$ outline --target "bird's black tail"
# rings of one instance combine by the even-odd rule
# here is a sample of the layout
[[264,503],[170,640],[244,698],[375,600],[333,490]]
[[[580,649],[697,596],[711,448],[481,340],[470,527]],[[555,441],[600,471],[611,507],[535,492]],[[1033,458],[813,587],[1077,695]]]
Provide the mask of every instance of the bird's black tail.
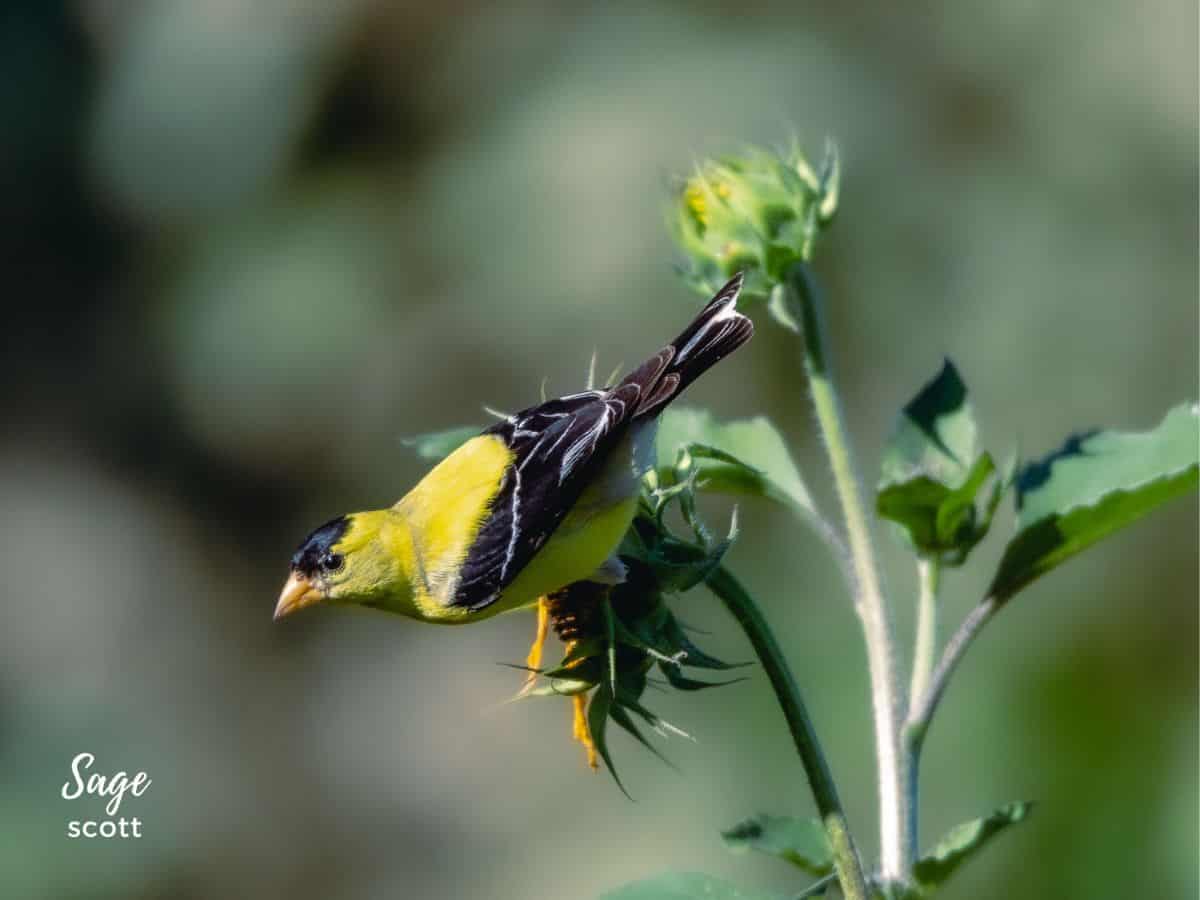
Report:
[[693,381],[714,364],[749,340],[755,331],[752,321],[735,308],[744,277],[739,273],[724,285],[684,331],[673,341],[627,376],[619,386],[636,385],[640,388],[640,397],[635,417],[655,416]]

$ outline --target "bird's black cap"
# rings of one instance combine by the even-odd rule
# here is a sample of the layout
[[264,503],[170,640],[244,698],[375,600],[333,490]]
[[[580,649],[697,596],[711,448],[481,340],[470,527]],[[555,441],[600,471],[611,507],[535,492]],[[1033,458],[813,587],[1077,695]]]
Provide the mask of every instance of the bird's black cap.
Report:
[[310,577],[317,572],[321,560],[344,535],[349,528],[350,520],[345,516],[340,516],[316,528],[298,547],[291,560],[291,569]]

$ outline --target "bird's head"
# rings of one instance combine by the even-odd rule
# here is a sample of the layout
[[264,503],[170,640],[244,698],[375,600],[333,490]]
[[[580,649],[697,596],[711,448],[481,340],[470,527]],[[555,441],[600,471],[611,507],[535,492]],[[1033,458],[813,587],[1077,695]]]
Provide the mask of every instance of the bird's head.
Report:
[[330,603],[342,605],[378,606],[388,602],[406,584],[393,553],[387,552],[386,535],[390,511],[382,510],[349,514],[333,519],[314,530],[299,546],[291,559],[289,577],[281,593],[274,612],[275,620],[315,603]]

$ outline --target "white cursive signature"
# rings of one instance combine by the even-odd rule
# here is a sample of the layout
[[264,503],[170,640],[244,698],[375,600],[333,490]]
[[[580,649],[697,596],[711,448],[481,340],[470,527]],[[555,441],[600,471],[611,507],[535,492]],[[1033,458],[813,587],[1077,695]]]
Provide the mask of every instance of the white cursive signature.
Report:
[[72,781],[64,782],[61,792],[62,797],[67,800],[79,798],[84,794],[110,798],[105,807],[106,812],[111,816],[116,815],[123,799],[127,793],[135,797],[141,797],[152,783],[146,772],[140,771],[131,776],[122,770],[107,776],[97,773],[91,773],[85,780],[82,770],[90,769],[95,761],[94,754],[84,752],[75,756],[71,764]]

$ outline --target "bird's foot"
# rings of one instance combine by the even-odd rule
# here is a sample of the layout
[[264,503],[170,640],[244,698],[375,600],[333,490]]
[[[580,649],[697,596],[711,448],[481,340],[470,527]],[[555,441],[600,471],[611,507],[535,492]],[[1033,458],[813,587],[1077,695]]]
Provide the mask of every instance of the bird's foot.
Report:
[[520,693],[522,695],[528,692],[535,684],[542,661],[544,646],[548,636],[550,621],[548,601],[546,597],[540,597],[537,604],[537,621],[535,637],[526,659],[526,665],[528,672]]
[[586,712],[587,699],[586,694],[576,694],[572,699],[574,713],[573,724],[573,738],[583,745],[586,753],[587,763],[592,770],[598,770],[597,750],[587,721]]

